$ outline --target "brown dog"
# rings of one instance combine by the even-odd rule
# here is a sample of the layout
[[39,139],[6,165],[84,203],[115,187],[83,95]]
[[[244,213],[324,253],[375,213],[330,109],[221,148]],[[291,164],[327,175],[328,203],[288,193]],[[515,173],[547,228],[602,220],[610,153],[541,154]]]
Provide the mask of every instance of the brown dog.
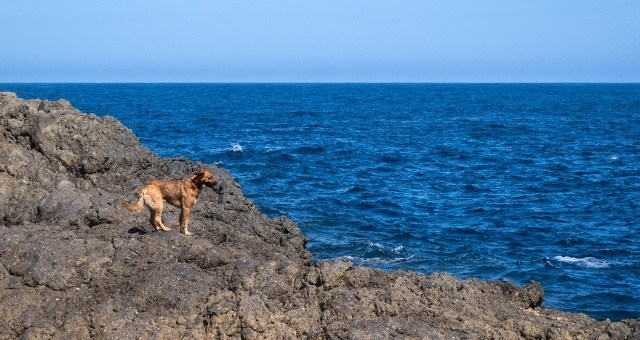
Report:
[[125,202],[124,207],[132,212],[140,212],[145,204],[150,212],[150,223],[156,230],[171,231],[162,222],[161,217],[163,209],[163,203],[166,199],[168,203],[181,209],[179,231],[187,235],[192,235],[188,230],[189,216],[191,208],[196,201],[204,186],[213,187],[218,183],[207,169],[202,169],[193,175],[187,178],[179,180],[153,180],[144,185],[139,192],[139,199],[135,205]]

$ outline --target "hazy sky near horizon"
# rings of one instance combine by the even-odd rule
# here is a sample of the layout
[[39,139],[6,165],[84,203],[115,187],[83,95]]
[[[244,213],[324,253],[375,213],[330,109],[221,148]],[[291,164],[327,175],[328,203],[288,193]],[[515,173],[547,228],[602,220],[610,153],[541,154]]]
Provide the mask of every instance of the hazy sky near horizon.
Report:
[[270,1],[240,0],[135,0],[93,1],[63,0],[53,1],[26,0],[5,2],[0,11],[0,82],[640,82],[640,0],[483,0],[410,0],[380,1],[376,0]]

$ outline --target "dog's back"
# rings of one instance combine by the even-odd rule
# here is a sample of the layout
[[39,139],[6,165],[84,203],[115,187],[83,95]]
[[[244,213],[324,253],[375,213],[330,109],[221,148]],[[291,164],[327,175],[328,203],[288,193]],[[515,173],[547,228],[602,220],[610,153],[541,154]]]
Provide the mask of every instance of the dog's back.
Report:
[[144,187],[151,189],[158,190],[162,198],[170,204],[180,208],[181,204],[181,199],[183,195],[183,190],[182,186],[185,185],[183,180],[177,179],[179,180],[154,180],[149,183]]

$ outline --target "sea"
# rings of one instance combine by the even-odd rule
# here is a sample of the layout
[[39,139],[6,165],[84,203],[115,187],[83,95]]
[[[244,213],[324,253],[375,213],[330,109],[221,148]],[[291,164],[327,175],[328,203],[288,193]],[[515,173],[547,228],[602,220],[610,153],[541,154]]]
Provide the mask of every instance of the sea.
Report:
[[359,265],[390,271],[401,269],[423,273],[448,272],[460,278],[507,280],[520,286],[534,279],[542,284],[546,295],[542,306],[581,313],[600,319],[640,318],[640,84],[0,84],[0,91],[15,91],[21,98],[66,99],[81,111],[115,117],[131,129],[145,146],[163,157],[184,157],[225,168],[237,179],[246,195],[270,217],[284,215],[296,221],[309,240],[308,247],[315,260],[346,258]]

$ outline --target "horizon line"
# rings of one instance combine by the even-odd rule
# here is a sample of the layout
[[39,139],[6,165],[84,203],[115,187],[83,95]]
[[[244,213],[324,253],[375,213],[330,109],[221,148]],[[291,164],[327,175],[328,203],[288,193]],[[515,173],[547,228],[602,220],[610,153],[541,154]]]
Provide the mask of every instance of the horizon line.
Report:
[[112,84],[114,85],[123,84],[150,84],[177,84],[199,84],[204,85],[208,84],[215,85],[230,85],[234,84],[241,85],[258,85],[262,84],[267,85],[329,85],[334,84],[338,85],[342,84],[347,85],[351,84],[356,85],[360,84],[365,85],[369,84],[374,85],[382,85],[387,84],[391,85],[412,84],[418,85],[422,84],[426,85],[431,84],[435,85],[439,84],[464,85],[480,85],[484,84],[488,85],[511,84],[535,84],[542,85],[546,84],[551,85],[555,84],[559,85],[566,84],[619,84],[623,85],[640,84],[640,81],[539,81],[480,81],[476,82],[454,81],[382,81],[378,82],[374,81],[303,81],[296,82],[290,81],[223,81],[121,81],[46,81],[24,82],[10,82],[0,81],[0,85],[11,85],[16,84],[27,85],[31,84],[38,85],[63,84],[87,84],[85,85]]

